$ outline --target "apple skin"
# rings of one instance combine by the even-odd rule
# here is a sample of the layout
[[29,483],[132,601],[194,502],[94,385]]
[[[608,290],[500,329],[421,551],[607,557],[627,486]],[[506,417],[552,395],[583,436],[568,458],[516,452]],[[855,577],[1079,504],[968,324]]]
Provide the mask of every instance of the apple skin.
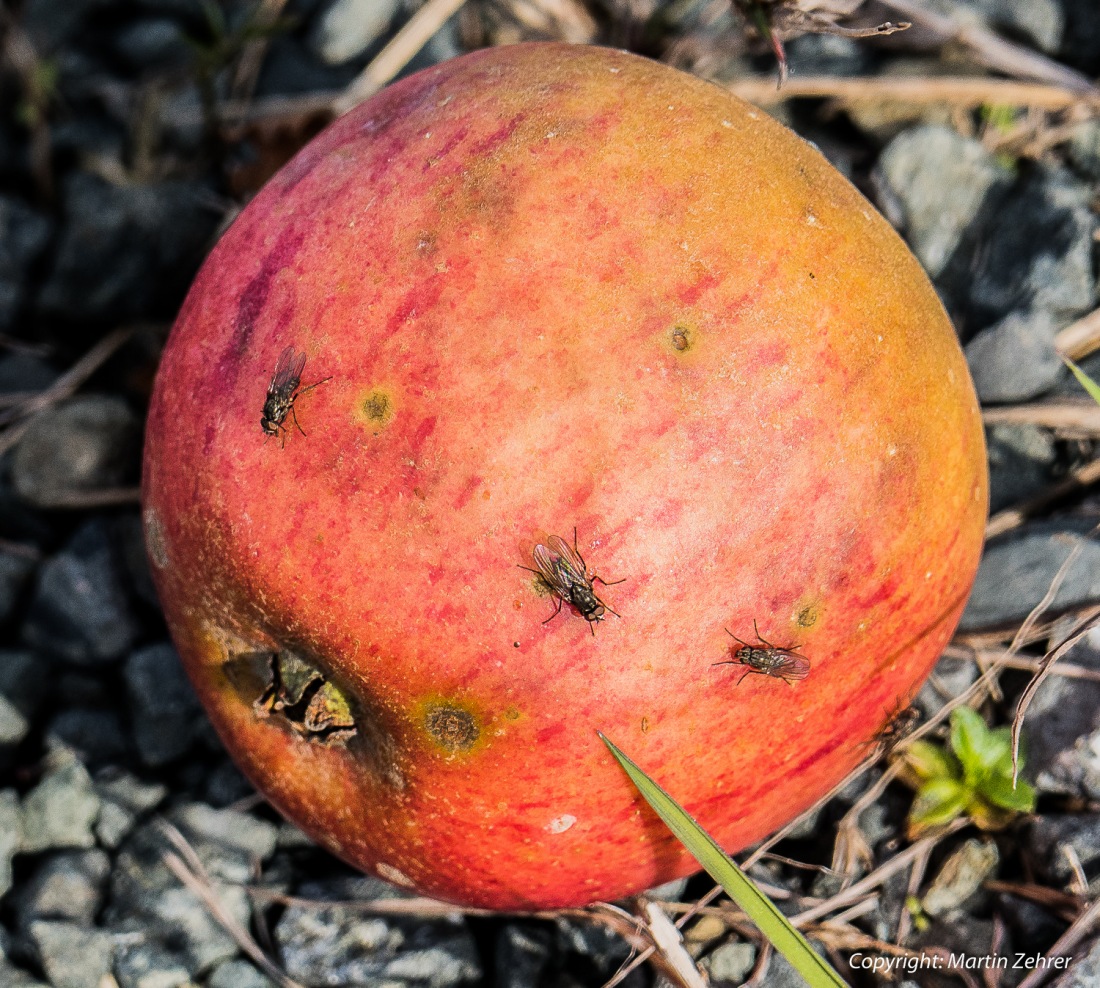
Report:
[[[331,851],[364,870],[456,904],[514,910],[574,906],[647,888],[698,868],[642,801],[595,734],[600,729],[657,779],[732,853],[802,812],[870,753],[876,734],[921,683],[955,628],[977,568],[987,507],[986,461],[978,406],[956,337],[930,284],[895,232],[810,145],[718,87],[632,54],[542,43],[484,50],[409,76],[338,120],[277,174],[226,232],[196,279],[165,350],[151,406],[144,466],[144,522],[155,578],[179,652],[214,724],[238,764],[276,807]],[[584,557],[597,595],[618,613],[593,624],[548,593],[531,572],[534,546],[575,532]],[[273,654],[298,656],[337,691],[309,730],[293,694],[272,702]],[[735,636],[755,644],[755,631],[778,647],[798,646],[812,669],[794,684],[727,664]],[[277,360],[286,346],[307,354],[300,394],[276,439],[258,424]],[[345,736],[321,730],[344,710],[355,722]]]

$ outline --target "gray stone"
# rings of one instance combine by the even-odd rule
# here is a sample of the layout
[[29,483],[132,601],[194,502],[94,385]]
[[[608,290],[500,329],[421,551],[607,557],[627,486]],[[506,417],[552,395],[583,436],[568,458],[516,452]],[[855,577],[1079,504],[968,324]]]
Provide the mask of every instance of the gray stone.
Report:
[[50,988],[45,983],[32,976],[29,972],[10,965],[0,956],[0,985],[4,988]]
[[[289,906],[274,929],[287,974],[309,988],[327,988],[345,984],[371,984],[433,988],[444,988],[477,980],[482,976],[473,940],[460,918],[427,922],[367,916],[355,909],[334,903],[330,905]],[[373,880],[355,879],[351,881],[307,884],[298,889],[302,897],[322,900],[334,896],[343,898],[349,890],[359,889],[361,899],[394,894],[387,884]]]
[[0,550],[0,624],[6,621],[15,611],[23,589],[35,567],[35,561],[27,556]]
[[556,931],[556,951],[561,952],[572,952],[586,958],[595,965],[600,972],[610,974],[630,955],[631,949],[625,940],[609,929],[601,924],[574,922],[558,917],[555,921]]
[[336,0],[318,20],[310,40],[310,46],[316,55],[329,65],[337,65],[351,60],[365,51],[386,32],[401,6],[399,0]]
[[1046,311],[1058,325],[1063,325],[1093,307],[1097,293],[1092,263],[1093,235],[1099,221],[1090,208],[1092,187],[1074,179],[1066,172],[1040,168],[1027,173],[1008,190],[992,199],[968,230],[964,244],[957,250],[939,280],[939,285],[964,310],[964,324],[979,330],[1015,312]]
[[0,694],[0,748],[17,746],[26,736],[29,731],[30,725],[28,720],[7,698]]
[[25,289],[32,266],[47,247],[53,226],[47,218],[17,199],[0,195],[0,333],[9,333],[14,329],[25,300]]
[[1071,848],[1083,868],[1087,871],[1100,860],[1100,813],[1080,813],[1061,815],[1050,814],[1037,817],[1025,825],[1027,838],[1033,858],[1045,877],[1061,886],[1068,884],[1074,878],[1074,870],[1062,848]]
[[229,881],[244,882],[251,880],[253,862],[267,860],[276,849],[277,827],[273,824],[244,813],[227,809],[215,809],[201,803],[191,803],[173,810],[167,817],[189,840],[212,875]]
[[96,835],[101,845],[113,849],[118,847],[140,818],[158,806],[167,795],[168,790],[164,785],[144,782],[125,772],[116,770],[108,774],[104,774],[96,778],[93,785],[101,801],[100,814],[96,824]]
[[994,425],[987,430],[987,447],[990,476],[990,509],[991,513],[1021,502],[1043,490],[1052,482],[1051,470],[1056,460],[1055,443],[1049,431],[1027,423]]
[[12,650],[0,649],[0,694],[7,700],[27,719],[32,719],[51,686],[53,665],[47,657],[27,650]]
[[497,972],[497,988],[528,988],[542,983],[543,975],[550,961],[551,935],[546,928],[514,924],[508,924],[499,934],[496,945],[495,967]]
[[1074,547],[1079,544],[1083,551],[1068,571],[1051,605],[1052,610],[1057,611],[1100,599],[1100,545],[1080,535],[1069,533],[1044,534],[1032,533],[1011,540],[999,541],[987,547],[981,562],[970,600],[960,623],[960,631],[1009,625],[1020,621],[1043,599],[1058,571]]
[[66,548],[41,567],[23,634],[27,643],[71,662],[85,665],[114,660],[130,650],[140,631],[122,576],[114,548],[103,525],[94,519],[81,527]]
[[13,486],[20,497],[33,506],[47,508],[63,505],[68,497],[85,492],[121,486],[136,479],[134,474],[140,440],[140,420],[121,397],[107,395],[86,395],[75,398],[44,411],[34,418],[14,451],[11,472]]
[[1064,366],[1054,346],[1054,338],[1060,327],[1049,312],[1039,311],[1012,313],[974,337],[965,348],[966,358],[980,399],[983,403],[1022,402],[1051,391],[1064,372]]
[[59,750],[51,754],[46,775],[24,798],[22,803],[23,851],[30,853],[57,848],[92,848],[95,843],[93,827],[99,810],[99,802],[86,769],[70,752]]
[[112,971],[113,941],[108,933],[66,922],[38,921],[31,925],[29,933],[43,969],[54,988],[102,988],[101,979]]
[[1009,176],[978,141],[963,137],[947,127],[926,125],[910,129],[895,137],[881,154],[878,168],[889,195],[902,206],[901,220],[911,247],[929,274],[935,277],[942,271],[991,190],[1007,181]]
[[100,709],[81,707],[70,707],[60,711],[49,723],[46,733],[46,743],[52,747],[64,747],[76,752],[85,764],[94,766],[111,763],[123,757],[128,749],[126,736],[120,717],[114,709]]
[[49,364],[30,354],[15,352],[0,357],[0,394],[24,393],[44,390],[56,381],[58,374]]
[[274,983],[249,963],[245,961],[233,959],[220,964],[211,974],[207,982],[207,988],[275,988]]
[[125,940],[116,946],[114,972],[119,988],[184,988],[191,984],[190,972],[177,955],[156,940],[143,938],[133,941]]
[[922,720],[929,720],[938,713],[949,700],[962,694],[979,677],[975,663],[968,659],[945,657],[938,661],[929,679],[922,687],[914,701],[914,705],[922,712]]
[[756,962],[756,947],[750,943],[725,943],[716,949],[702,961],[702,965],[709,975],[712,982],[740,985],[747,979]]
[[1070,160],[1084,176],[1094,182],[1100,181],[1100,120],[1093,119],[1079,124],[1074,127],[1068,149]]
[[1049,988],[1093,988],[1100,983],[1100,939],[1093,943],[1087,954],[1075,957],[1069,970],[1050,983]]
[[181,756],[187,751],[195,737],[195,728],[202,718],[202,708],[172,645],[165,643],[138,650],[128,658],[125,668],[125,678],[130,702],[134,735],[142,761],[149,766],[163,765]]
[[1062,41],[1065,18],[1061,7],[1057,0],[969,0],[991,25],[1012,35],[1022,35],[1044,52],[1056,54]]
[[21,886],[13,898],[20,928],[27,929],[35,920],[66,920],[82,926],[91,926],[102,903],[104,889],[110,868],[110,860],[102,850],[92,850],[54,854],[42,863],[27,882]]
[[941,916],[961,907],[980,890],[984,881],[994,875],[1000,863],[1000,856],[996,843],[990,840],[982,841],[970,838],[954,851],[943,864],[930,884],[921,902],[925,912],[932,916]]
[[123,61],[130,67],[137,70],[157,70],[161,72],[168,68],[186,63],[193,52],[179,24],[170,18],[150,18],[132,21],[117,32],[114,38],[114,48]]
[[0,790],[0,899],[12,888],[12,858],[22,847],[22,817],[17,793],[12,789]]
[[[54,255],[55,261],[38,296],[37,307],[47,317],[74,322],[100,321],[109,322],[150,316],[173,310],[192,276],[216,224],[216,214],[202,205],[208,194],[203,185],[173,181],[150,185],[113,186],[85,171],[73,170],[64,183],[62,196],[65,218]],[[111,259],[110,266],[100,263],[103,256]]]

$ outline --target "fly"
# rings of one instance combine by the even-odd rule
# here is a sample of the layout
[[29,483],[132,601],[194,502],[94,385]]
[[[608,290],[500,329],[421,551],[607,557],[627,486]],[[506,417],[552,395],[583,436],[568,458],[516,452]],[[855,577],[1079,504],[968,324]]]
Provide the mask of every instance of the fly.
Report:
[[298,422],[294,408],[294,403],[298,397],[332,378],[328,377],[304,388],[299,387],[307,356],[305,352],[296,352],[293,346],[289,346],[279,355],[273,376],[267,390],[260,423],[263,432],[268,436],[280,435],[283,446],[287,429],[284,424],[287,414],[291,416],[295,426],[302,435],[306,435]]
[[731,658],[712,665],[741,664],[748,667],[738,682],[738,686],[748,674],[755,673],[784,680],[789,685],[794,681],[804,680],[810,672],[810,660],[796,651],[802,646],[777,647],[761,637],[754,619],[754,630],[759,644],[752,645],[739,639],[726,629],[728,633],[741,648],[730,647]]
[[879,752],[884,755],[890,754],[897,745],[911,735],[922,718],[921,712],[917,707],[909,705],[903,708],[900,702],[894,712],[890,714],[890,718],[872,741],[878,748]]
[[520,567],[536,574],[543,585],[558,598],[558,606],[554,613],[542,623],[546,623],[558,615],[565,604],[572,606],[589,622],[591,631],[595,636],[595,624],[604,619],[606,612],[621,616],[595,594],[593,586],[594,582],[609,586],[624,582],[626,578],[608,583],[595,574],[588,575],[586,564],[577,547],[577,537],[575,528],[573,547],[557,536],[549,536],[547,545],[538,544],[532,553],[537,568]]

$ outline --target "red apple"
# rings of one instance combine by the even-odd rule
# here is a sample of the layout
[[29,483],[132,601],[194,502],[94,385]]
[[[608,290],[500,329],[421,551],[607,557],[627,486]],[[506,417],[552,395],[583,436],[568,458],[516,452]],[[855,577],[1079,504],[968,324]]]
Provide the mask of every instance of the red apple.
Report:
[[[213,722],[241,767],[279,809],[332,851],[365,870],[451,902],[506,909],[570,906],[629,894],[697,867],[646,807],[595,734],[600,728],[652,774],[731,852],[757,840],[808,806],[869,753],[868,742],[924,678],[956,624],[977,567],[987,502],[983,431],[966,364],[933,289],[896,234],[812,146],[716,86],[620,51],[546,44],[484,50],[410,76],[338,120],[281,171],[231,226],[196,279],[164,354],[147,427],[143,510],[151,560],[174,639]],[[740,660],[779,661],[756,636],[809,662],[806,678],[755,672]]]

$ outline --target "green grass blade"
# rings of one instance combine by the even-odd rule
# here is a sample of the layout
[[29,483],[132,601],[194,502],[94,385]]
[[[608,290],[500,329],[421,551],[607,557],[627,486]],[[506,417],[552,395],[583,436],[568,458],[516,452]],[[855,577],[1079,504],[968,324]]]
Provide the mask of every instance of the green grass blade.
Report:
[[1082,386],[1095,401],[1100,405],[1100,385],[1089,376],[1077,365],[1073,361],[1066,357],[1062,356],[1063,361],[1071,371]]
[[802,976],[812,988],[848,988],[846,984],[829,964],[815,952],[803,936],[693,819],[684,811],[668,793],[650,778],[610,740],[600,733],[600,737],[646,800],[674,834],[758,927],[771,943]]

